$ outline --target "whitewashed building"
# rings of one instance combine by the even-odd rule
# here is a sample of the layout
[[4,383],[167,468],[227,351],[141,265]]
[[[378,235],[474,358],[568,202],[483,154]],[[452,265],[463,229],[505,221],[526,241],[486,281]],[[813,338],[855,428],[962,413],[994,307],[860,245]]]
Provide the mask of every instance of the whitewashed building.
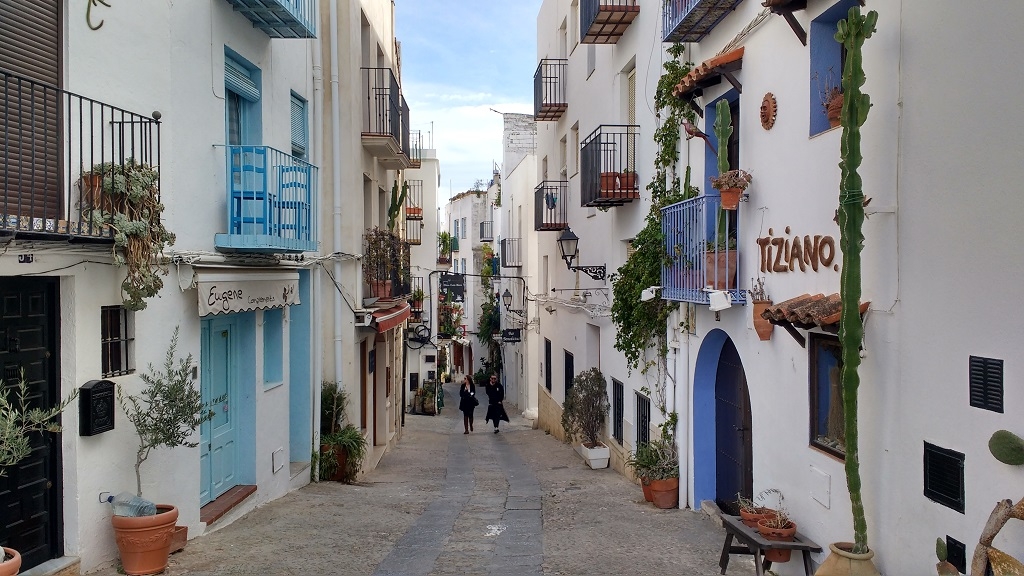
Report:
[[[1001,499],[1021,500],[1024,469],[999,463],[989,452],[986,442],[999,428],[1021,434],[1022,387],[1014,380],[1016,344],[1024,337],[1017,315],[1004,309],[1024,277],[1024,258],[1015,246],[1024,210],[1011,191],[1022,175],[1015,142],[1024,115],[995,92],[1022,79],[1020,69],[1001,64],[1024,13],[1022,6],[965,6],[949,1],[901,0],[866,4],[879,13],[877,31],[864,45],[865,91],[873,103],[862,131],[864,193],[870,200],[864,230],[862,307],[865,326],[860,373],[860,458],[869,540],[877,567],[885,574],[923,574],[933,572],[935,538],[948,541],[952,559],[964,573],[993,506]],[[665,4],[665,27],[647,38],[687,42],[689,58],[700,65],[679,85],[678,95],[703,113],[696,126],[709,136],[711,147],[698,137],[685,144],[678,163],[691,166],[702,195],[663,212],[668,251],[684,256],[665,270],[661,295],[694,312],[691,322],[669,324],[670,338],[680,343],[674,362],[680,409],[679,439],[683,453],[681,501],[695,507],[711,500],[728,509],[738,493],[750,496],[769,488],[780,489],[798,530],[821,545],[853,538],[853,526],[844,468],[844,438],[837,424],[837,308],[828,298],[838,293],[842,257],[837,223],[841,128],[830,128],[821,95],[839,82],[844,55],[833,38],[837,23],[857,1],[829,1],[802,4],[778,2],[780,14],[766,13],[759,2],[707,1]],[[739,256],[716,288],[731,295],[731,305],[711,312],[704,241],[713,237],[718,194],[709,181],[718,171],[711,146],[721,146],[713,132],[717,101],[729,101],[735,130],[728,145],[731,165],[753,173],[753,181],[728,224]],[[773,303],[774,332],[764,341],[755,333],[748,290],[760,278]],[[1024,557],[1024,525],[1010,521],[994,545],[1017,558]],[[803,573],[796,562],[772,567],[781,574]],[[950,38],[958,39],[955,51],[942,48]]]

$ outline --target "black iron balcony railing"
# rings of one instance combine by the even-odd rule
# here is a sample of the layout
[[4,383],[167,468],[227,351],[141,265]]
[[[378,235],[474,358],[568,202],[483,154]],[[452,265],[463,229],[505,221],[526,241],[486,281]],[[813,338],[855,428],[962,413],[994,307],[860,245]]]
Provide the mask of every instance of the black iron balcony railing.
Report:
[[252,21],[254,27],[264,31],[267,35],[273,38],[316,38],[316,24],[318,19],[315,8],[318,3],[314,0],[229,0],[235,10],[243,14]]
[[423,180],[405,180],[408,187],[405,206],[406,216],[406,220],[423,220]]
[[701,40],[743,0],[665,0],[663,7],[663,42],[697,42]]
[[452,258],[451,242],[449,241],[446,246],[439,237],[438,240],[438,252],[437,263],[439,267],[446,268],[451,266]]
[[409,243],[404,241],[399,241],[398,246],[398,262],[391,268],[392,290],[393,297],[403,297],[411,294],[411,247]]
[[482,221],[480,224],[480,242],[492,242],[494,237],[493,234],[493,221]]
[[107,224],[112,200],[103,192],[112,186],[114,178],[129,172],[144,174],[151,191],[160,196],[160,114],[148,117],[0,70],[0,231],[44,239],[66,239],[112,241],[114,232]]
[[364,101],[361,126],[363,144],[386,168],[395,169],[409,168],[411,161],[409,157],[408,106],[400,91],[399,84],[391,68],[362,68],[362,85]]
[[551,121],[558,120],[566,110],[568,106],[566,92],[568,59],[543,59],[538,66],[534,76],[535,116],[536,121]]
[[421,130],[411,130],[409,133],[410,141],[409,148],[410,168],[416,169],[422,167],[423,136]]
[[518,238],[507,238],[500,241],[500,250],[501,266],[507,268],[522,267],[522,240]]
[[411,164],[411,145],[410,112],[408,103],[403,94],[400,97],[400,106],[401,110],[400,121],[401,128],[400,132],[401,136],[401,143],[402,153],[408,162],[407,167]]
[[386,229],[376,227],[368,230],[364,235],[363,258],[363,271],[364,279],[370,287],[372,296],[384,297],[401,294],[395,281],[400,277],[402,265],[403,245],[407,245],[397,235]]
[[720,197],[703,195],[661,209],[662,231],[665,237],[665,250],[672,263],[662,267],[662,282],[661,297],[667,300],[706,304],[710,302],[708,290],[721,290],[729,292],[734,303],[745,304],[745,291],[738,288],[739,253],[736,241],[741,211],[733,211],[728,215],[719,210]]
[[568,227],[567,215],[568,195],[568,181],[550,181],[544,180],[535,189],[535,231],[559,231]]
[[422,245],[422,233],[424,225],[422,220],[409,220],[407,219],[405,223],[405,238],[408,243],[412,245]]
[[616,126],[600,126],[581,143],[581,206],[618,206],[639,199],[639,184],[636,171],[637,161],[636,157],[639,132],[639,125],[620,125]]
[[580,8],[581,36],[580,43],[605,44],[616,44],[639,13],[640,7],[637,0],[582,0]]
[[317,225],[319,190],[318,168],[285,152],[265,146],[226,146],[226,174],[227,234],[215,234],[214,243],[216,250],[224,252],[297,253],[316,250],[318,243]]
[[[424,277],[420,276],[413,276],[411,279],[411,290],[410,294],[413,296],[417,295],[417,292],[422,292],[425,297],[426,289],[424,283]],[[421,313],[423,310],[423,300],[410,299],[411,311]]]

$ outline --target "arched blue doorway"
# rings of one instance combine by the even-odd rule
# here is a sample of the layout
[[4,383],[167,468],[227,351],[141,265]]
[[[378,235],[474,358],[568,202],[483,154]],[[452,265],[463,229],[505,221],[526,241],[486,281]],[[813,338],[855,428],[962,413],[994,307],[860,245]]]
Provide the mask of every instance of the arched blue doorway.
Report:
[[704,500],[715,500],[722,509],[732,513],[737,493],[752,497],[751,413],[745,375],[739,355],[728,334],[720,330],[713,330],[704,339],[697,356],[694,377],[693,400],[694,500],[697,505]]

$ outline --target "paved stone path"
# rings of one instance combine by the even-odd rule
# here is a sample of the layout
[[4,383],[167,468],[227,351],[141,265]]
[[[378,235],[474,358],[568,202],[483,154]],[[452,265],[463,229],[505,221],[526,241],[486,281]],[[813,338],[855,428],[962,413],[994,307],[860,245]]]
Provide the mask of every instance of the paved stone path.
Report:
[[[644,501],[640,488],[613,470],[590,470],[571,447],[530,426],[530,422],[510,410],[511,423],[502,423],[500,435],[482,422],[484,407],[477,409],[476,431],[463,435],[461,414],[455,408],[454,385],[446,387],[446,407],[439,416],[407,415],[403,439],[356,485],[317,482],[262,507],[230,525],[190,541],[184,551],[171,557],[168,576],[317,575],[357,576],[496,575],[666,575],[709,576],[719,574],[717,563],[725,533],[702,513],[685,510],[660,510]],[[748,559],[733,556],[729,574],[752,574],[754,568]],[[97,576],[114,576],[118,572],[111,568],[92,573]]]

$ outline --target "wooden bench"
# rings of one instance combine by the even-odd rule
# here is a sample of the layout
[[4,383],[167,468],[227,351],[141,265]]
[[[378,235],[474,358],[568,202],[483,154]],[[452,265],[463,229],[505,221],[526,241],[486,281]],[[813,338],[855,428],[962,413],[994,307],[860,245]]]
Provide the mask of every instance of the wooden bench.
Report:
[[[802,552],[803,563],[806,576],[813,576],[810,552],[822,552],[821,547],[798,532],[795,536],[794,541],[788,542],[767,540],[760,535],[758,531],[743,524],[740,517],[722,514],[723,524],[727,532],[720,561],[721,574],[725,575],[731,554],[746,554],[754,556],[756,576],[764,576],[764,571],[771,567],[771,561],[763,559],[763,551],[771,549],[788,549]],[[733,546],[733,538],[741,542],[744,546]]]

